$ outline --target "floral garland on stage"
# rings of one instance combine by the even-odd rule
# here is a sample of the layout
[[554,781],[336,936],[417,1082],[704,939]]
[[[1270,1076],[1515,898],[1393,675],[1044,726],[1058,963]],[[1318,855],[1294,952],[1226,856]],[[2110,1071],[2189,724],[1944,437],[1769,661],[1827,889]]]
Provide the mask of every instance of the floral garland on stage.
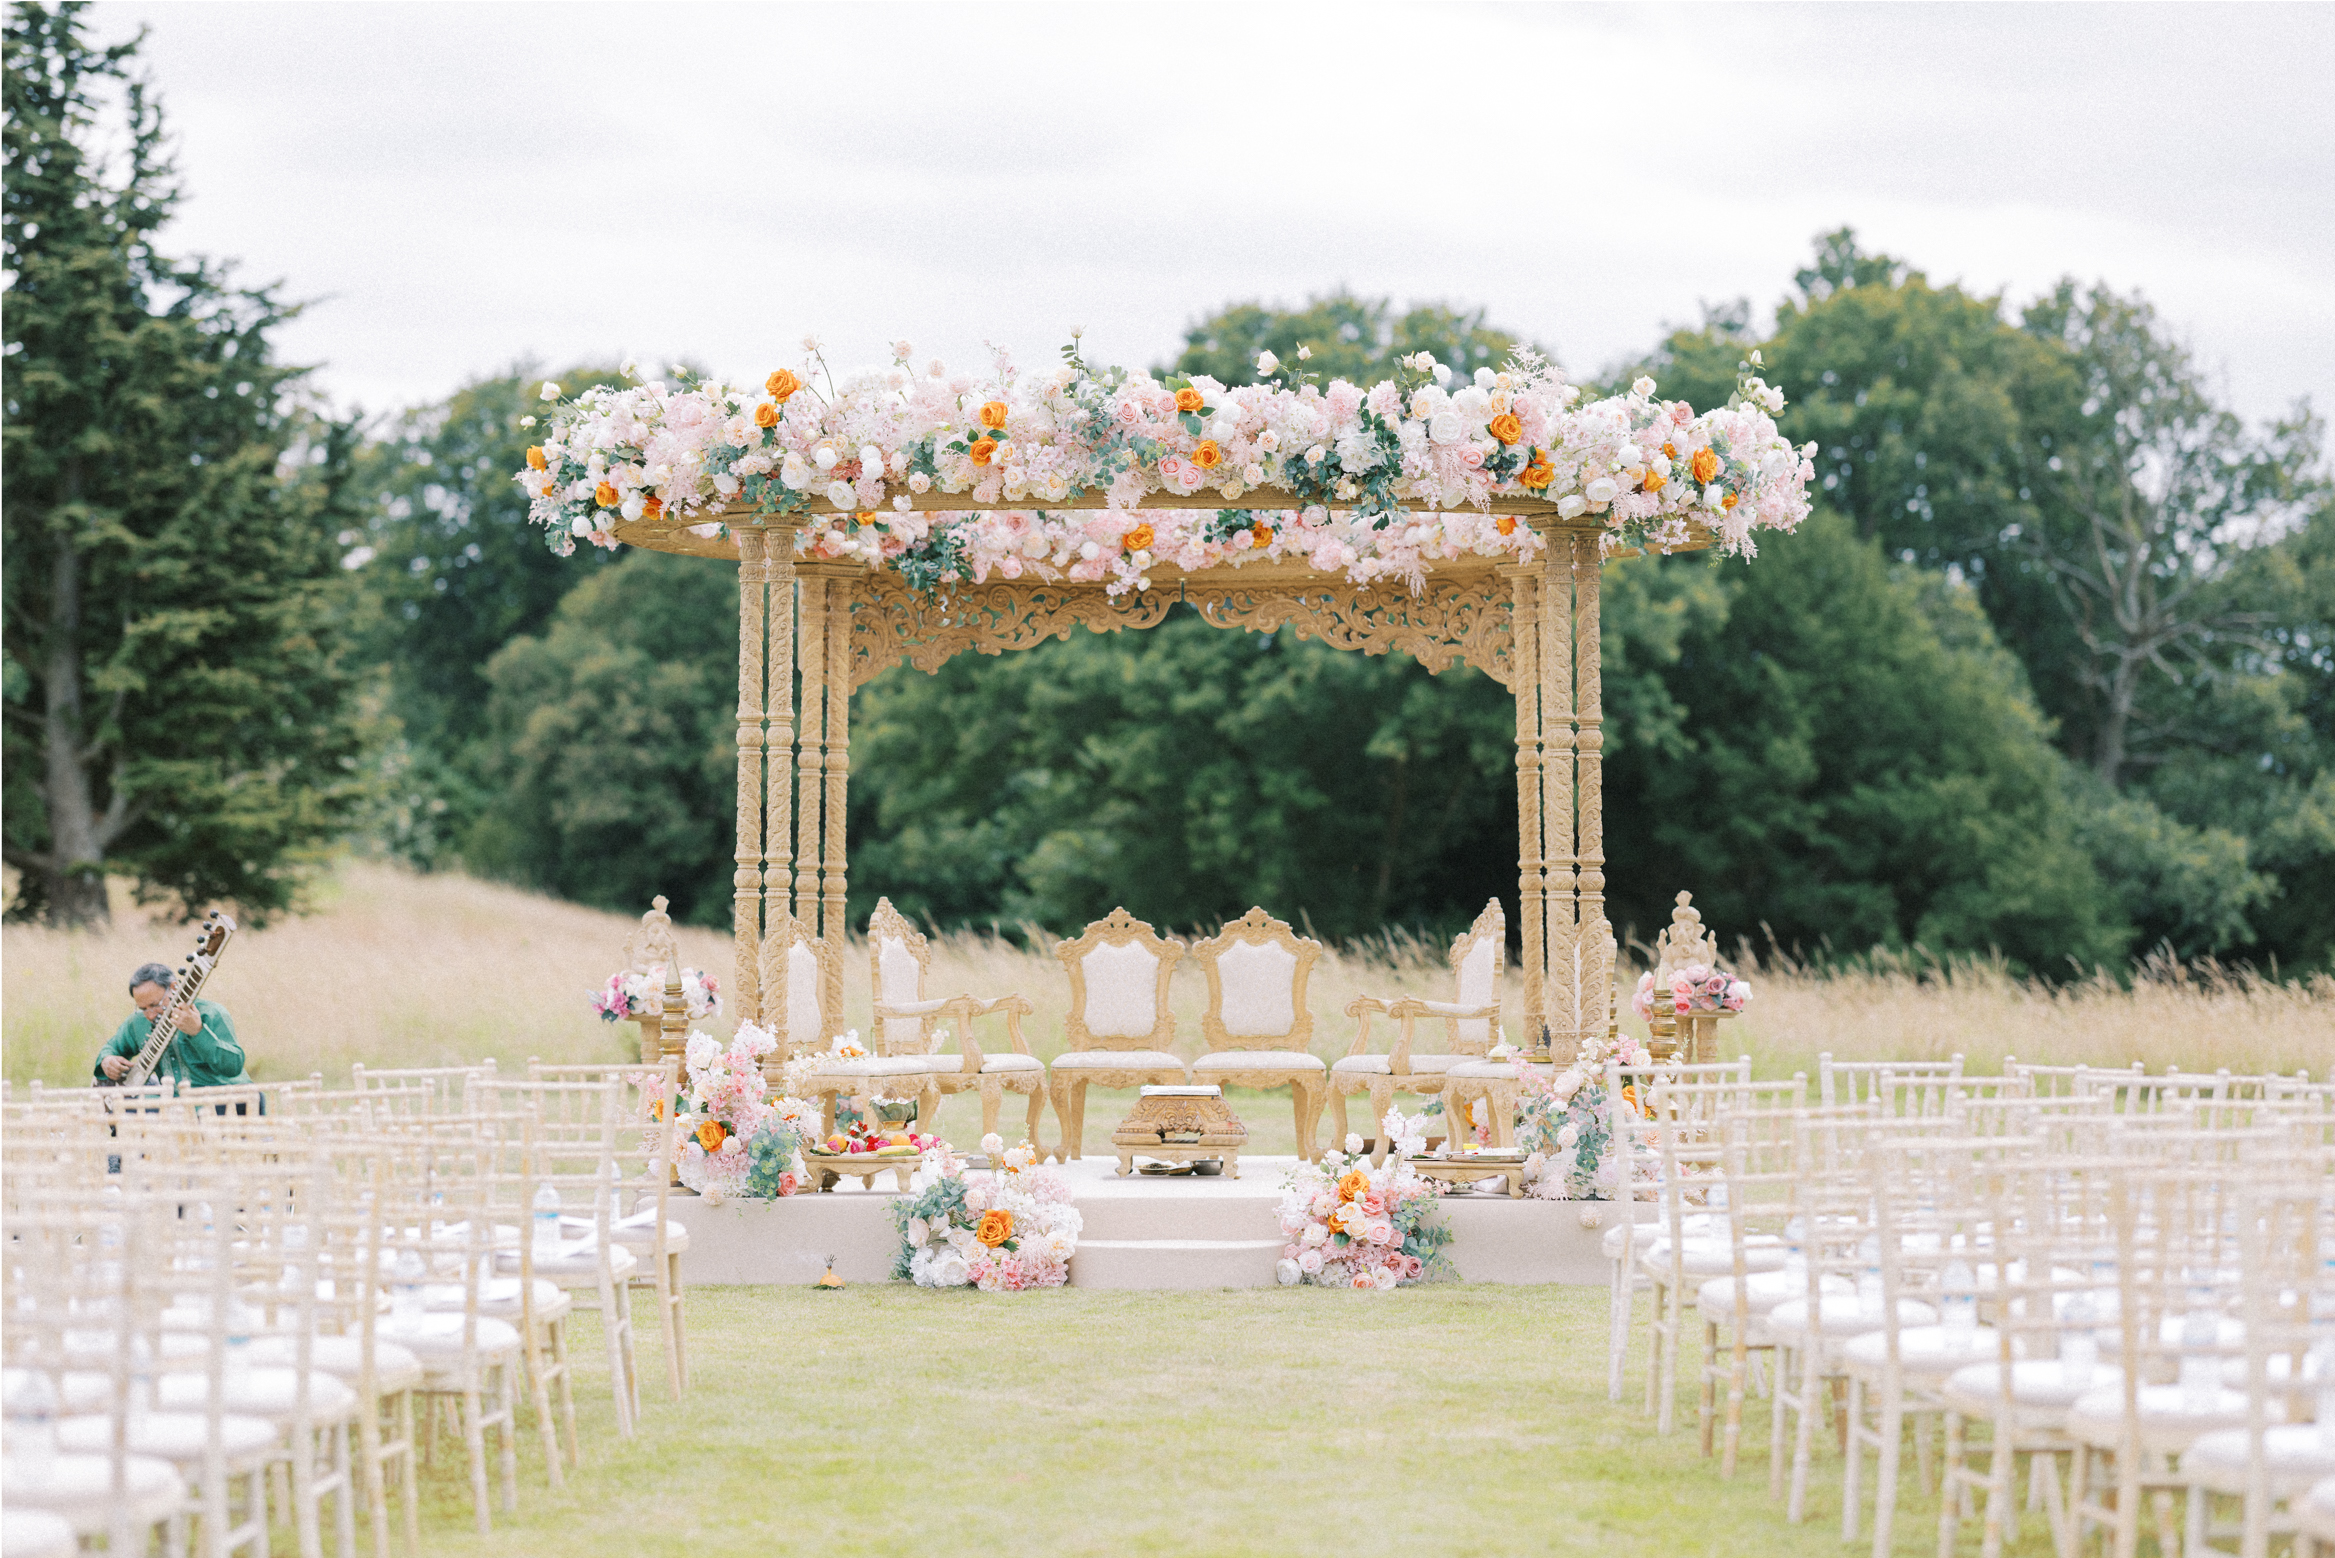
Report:
[[902,1240],[891,1276],[925,1288],[975,1287],[987,1293],[1065,1285],[1082,1222],[1066,1175],[1059,1168],[1042,1165],[1038,1149],[1026,1142],[1009,1150],[994,1132],[981,1141],[995,1172],[970,1174],[945,1144],[926,1153],[908,1195],[894,1202],[893,1216]]
[[688,1086],[676,1109],[686,1133],[675,1165],[682,1184],[714,1204],[736,1197],[771,1198],[795,1194],[807,1186],[800,1149],[816,1136],[820,1117],[816,1106],[791,1096],[770,1100],[761,1060],[778,1046],[775,1034],[752,1023],[742,1023],[728,1046],[701,1031],[690,1034],[685,1053]]
[[[1645,1102],[1626,1084],[1618,1101],[1609,1097],[1604,1070],[1610,1058],[1629,1068],[1650,1065],[1653,1057],[1637,1040],[1624,1036],[1612,1040],[1586,1042],[1569,1065],[1551,1075],[1519,1060],[1516,1066],[1520,1084],[1515,1142],[1528,1153],[1525,1163],[1528,1194],[1544,1199],[1614,1200],[1616,1170],[1609,1148],[1616,1125],[1615,1104],[1619,1103],[1621,1128],[1651,1132],[1645,1121]],[[1640,1165],[1641,1178],[1652,1172],[1649,1165]]]
[[[607,1022],[660,1014],[665,985],[663,965],[656,965],[646,972],[621,972],[612,974],[604,986],[590,997],[592,1008]],[[686,1015],[693,1021],[717,1014],[721,1008],[718,979],[699,970],[685,967],[680,974]]]
[[1441,1248],[1451,1240],[1450,1229],[1431,1219],[1439,1202],[1436,1187],[1409,1168],[1408,1158],[1424,1149],[1423,1117],[1407,1118],[1393,1109],[1382,1123],[1392,1147],[1382,1167],[1372,1168],[1358,1136],[1349,1136],[1344,1151],[1326,1151],[1318,1163],[1300,1162],[1287,1178],[1279,1215],[1288,1242],[1275,1269],[1282,1285],[1303,1284],[1381,1290],[1457,1274]]
[[[1554,365],[1527,349],[1453,387],[1451,371],[1424,352],[1404,359],[1397,377],[1366,389],[1260,356],[1262,383],[1232,388],[1206,376],[1160,378],[1086,364],[1073,342],[1052,372],[1023,374],[1002,351],[988,375],[953,374],[938,360],[916,371],[907,342],[894,346],[894,364],[833,381],[813,339],[800,369],[779,369],[758,389],[689,376],[587,390],[570,402],[546,380],[549,426],[517,476],[556,552],[583,540],[612,547],[619,518],[708,516],[699,533],[720,534],[719,511],[740,502],[764,517],[806,516],[798,554],[892,568],[919,590],[999,577],[1105,582],[1112,595],[1149,588],[1149,569],[1164,561],[1187,571],[1260,557],[1295,557],[1359,583],[1395,576],[1418,588],[1429,561],[1468,555],[1527,557],[1541,544],[1528,524],[1486,512],[1493,497],[1546,498],[1564,519],[1600,518],[1616,544],[1683,545],[1698,522],[1729,552],[1751,555],[1755,530],[1792,531],[1808,512],[1813,452],[1785,442],[1773,422],[1784,396],[1754,375],[1754,352],[1727,407],[1706,412],[1656,398],[1653,379],[1587,405]],[[1219,495],[1225,509],[1144,510],[1146,495]],[[1268,486],[1304,505],[1292,512],[1240,509],[1243,494]],[[1027,508],[936,512],[933,493]],[[1100,492],[1108,508],[1051,514],[1046,507]],[[836,512],[809,516],[820,498]]]
[[[1696,1012],[1742,1012],[1753,995],[1748,983],[1721,969],[1694,962],[1674,971],[1669,977],[1669,988],[1660,1004],[1676,1017]],[[1651,971],[1643,974],[1633,998],[1633,1006],[1641,1020],[1652,1021],[1657,1005],[1655,974]]]

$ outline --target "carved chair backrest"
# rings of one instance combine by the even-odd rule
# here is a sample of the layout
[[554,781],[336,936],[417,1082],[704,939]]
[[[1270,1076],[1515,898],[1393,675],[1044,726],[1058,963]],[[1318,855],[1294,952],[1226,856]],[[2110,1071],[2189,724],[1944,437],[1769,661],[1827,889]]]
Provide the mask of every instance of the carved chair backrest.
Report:
[[1318,942],[1296,936],[1289,926],[1257,907],[1191,949],[1207,976],[1208,1000],[1202,1021],[1204,1038],[1211,1050],[1306,1050],[1311,1043],[1313,1020],[1307,1001],[1307,981],[1322,949]]
[[[930,962],[928,939],[895,910],[887,898],[880,898],[869,924],[868,940],[873,1000],[876,1005],[907,1005],[922,1001]],[[931,1014],[919,1016],[878,1018],[873,1021],[873,1052],[882,1055],[924,1054],[931,1049]]]
[[1104,919],[1091,923],[1078,938],[1058,942],[1054,950],[1065,966],[1072,994],[1064,1033],[1070,1050],[1169,1051],[1173,1043],[1176,1023],[1168,1004],[1169,981],[1174,966],[1187,949],[1182,940],[1158,937],[1151,924],[1135,919],[1121,906]]
[[[1497,899],[1493,898],[1466,932],[1455,938],[1447,955],[1455,976],[1454,1004],[1477,1009],[1497,1002],[1505,954],[1505,915]],[[1447,1020],[1451,1052],[1479,1056],[1488,1052],[1496,1032],[1493,1018],[1456,1018]]]
[[[824,1048],[834,1032],[833,1016],[823,1009],[824,976],[833,950],[824,939],[809,936],[803,924],[783,908],[775,908],[776,921],[764,939],[761,960],[761,982],[765,997],[762,1020],[778,1034],[780,1045],[767,1065]],[[783,958],[784,1010],[779,1010],[775,995],[781,980]]]

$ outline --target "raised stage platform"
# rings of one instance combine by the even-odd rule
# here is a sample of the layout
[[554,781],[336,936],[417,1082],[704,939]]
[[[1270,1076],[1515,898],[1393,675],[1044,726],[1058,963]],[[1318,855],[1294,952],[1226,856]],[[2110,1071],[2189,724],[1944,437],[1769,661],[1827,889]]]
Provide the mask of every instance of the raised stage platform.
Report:
[[[1103,1155],[1067,1165],[1084,1225],[1069,1272],[1072,1285],[1098,1288],[1177,1289],[1271,1286],[1283,1243],[1276,1212],[1293,1158],[1243,1157],[1241,1178],[1117,1176],[1115,1159]],[[675,1215],[691,1230],[691,1247],[682,1259],[685,1279],[692,1285],[809,1284],[830,1259],[846,1282],[876,1282],[888,1279],[897,1242],[890,1211],[894,1196],[886,1174],[871,1192],[852,1180],[831,1193],[709,1206],[695,1198],[680,1201]],[[1609,1274],[1600,1241],[1620,1211],[1612,1203],[1513,1200],[1503,1193],[1462,1193],[1445,1198],[1443,1216],[1455,1235],[1447,1250],[1465,1280],[1505,1283],[1605,1284]]]

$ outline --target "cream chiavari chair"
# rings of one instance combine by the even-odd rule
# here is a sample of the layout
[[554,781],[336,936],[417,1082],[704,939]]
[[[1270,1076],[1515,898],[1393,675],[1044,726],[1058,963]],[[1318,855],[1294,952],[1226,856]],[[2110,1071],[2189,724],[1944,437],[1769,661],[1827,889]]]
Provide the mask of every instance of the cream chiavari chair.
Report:
[[2335,1478],[2329,1478],[2314,1485],[2301,1500],[2296,1500],[2297,1558],[2331,1558],[2335,1553]]
[[[671,1214],[672,1165],[679,1151],[680,1123],[677,1111],[679,1056],[651,1066],[548,1066],[530,1060],[530,1079],[542,1081],[614,1082],[619,1085],[619,1130],[614,1151],[620,1175],[633,1196],[632,1208],[616,1207],[609,1235],[641,1261],[631,1280],[635,1290],[646,1288],[657,1308],[665,1349],[669,1390],[674,1400],[682,1399],[688,1384],[685,1314],[686,1291],[681,1258],[690,1246],[689,1229]],[[586,1219],[563,1218],[563,1233],[580,1238],[591,1231]]]
[[[1656,1286],[1656,1273],[1668,1271],[1669,1226],[1652,1188],[1660,1176],[1659,1136],[1647,1116],[1653,1086],[1662,1079],[1684,1083],[1724,1080],[1750,1084],[1751,1060],[1746,1055],[1733,1062],[1629,1067],[1609,1058],[1603,1078],[1611,1126],[1602,1174],[1609,1177],[1617,1216],[1600,1243],[1610,1264],[1608,1351],[1608,1400],[1621,1401],[1636,1291],[1641,1283],[1654,1292],[1653,1318],[1662,1317],[1664,1296]],[[1699,1214],[1689,1222],[1695,1239],[1705,1248],[1716,1249],[1724,1238]],[[1639,1220],[1641,1209],[1651,1220]]]
[[2068,1410],[2079,1396],[2120,1382],[2118,1366],[2101,1362],[2097,1324],[2107,1318],[2114,1295],[2112,1271],[2114,1252],[2110,1191],[2117,1163],[2038,1154],[2011,1167],[1990,1189],[1988,1215],[1996,1272],[1992,1319],[2001,1343],[1994,1358],[1957,1369],[1944,1381],[1945,1439],[1939,1530],[1939,1558],[1952,1558],[1965,1523],[1982,1519],[1982,1558],[2000,1558],[2007,1541],[2017,1540],[2023,1510],[2014,1497],[2019,1457],[2028,1460],[2027,1508],[2044,1514],[2056,1553],[2071,1554],[2074,1538],[2059,1461],[2074,1448],[2064,1429]]
[[475,1065],[405,1068],[367,1068],[361,1062],[352,1066],[352,1089],[359,1091],[386,1087],[400,1089],[419,1086],[427,1091],[430,1114],[458,1113],[463,1107],[465,1090],[473,1077],[482,1076],[491,1081],[496,1075],[496,1063],[492,1057],[485,1057]]
[[2074,1097],[2083,1094],[2082,1079],[2093,1069],[2080,1064],[2070,1065],[2029,1064],[2019,1061],[2015,1056],[2005,1055],[2001,1069],[2004,1077],[2017,1079],[2036,1097]]
[[[1942,1386],[1957,1369],[1998,1355],[2001,1334],[1981,1321],[1980,1300],[2000,1286],[2001,1270],[1988,1213],[2001,1182],[2036,1145],[2030,1138],[1998,1135],[1980,1137],[1887,1130],[1908,1123],[1903,1117],[1877,1128],[1868,1153],[1880,1295],[1878,1327],[1840,1342],[1838,1359],[1849,1381],[1842,1538],[1856,1541],[1860,1523],[1865,1449],[1875,1452],[1873,1554],[1886,1558],[1893,1544],[1903,1441],[1911,1423],[1922,1481],[1929,1482],[1929,1417],[1943,1413]],[[1905,1301],[1927,1305],[1938,1314],[1934,1323],[1906,1323]]]
[[[1733,1271],[1737,1259],[1724,1207],[1712,1208],[1709,1199],[1724,1153],[1719,1119],[1731,1110],[1794,1106],[1805,1101],[1805,1083],[1757,1084],[1732,1072],[1711,1080],[1657,1080],[1647,1101],[1659,1162],[1657,1201],[1662,1221],[1660,1234],[1640,1261],[1651,1281],[1654,1301],[1650,1327],[1647,1406],[1662,1434],[1673,1430],[1679,1355],[1686,1333],[1685,1311],[1705,1279]],[[1780,1237],[1764,1234],[1742,1257],[1762,1272],[1782,1266],[1785,1256]]]
[[[2114,1234],[2119,1384],[2080,1396],[2070,1407],[2066,1429],[2074,1442],[2073,1523],[2079,1548],[2100,1531],[2115,1558],[2137,1554],[2145,1504],[2162,1552],[2181,1548],[2183,1519],[2175,1514],[2175,1495],[2188,1487],[2171,1466],[2196,1440],[2217,1429],[2245,1426],[2248,1397],[2224,1384],[2224,1359],[2243,1347],[2242,1262],[2238,1234],[2248,1180],[2258,1171],[2227,1156],[2192,1153],[2183,1161],[2150,1160],[2135,1153],[2115,1169],[2110,1206]],[[2157,1140],[2168,1143],[2179,1133],[2159,1133]]]
[[[2238,1227],[2243,1266],[2244,1356],[2225,1365],[2224,1381],[2245,1391],[2247,1423],[2197,1437],[2180,1457],[2179,1474],[2189,1486],[2184,1554],[2230,1553],[2236,1558],[2266,1558],[2272,1536],[2298,1534],[2301,1504],[2313,1484],[2335,1475],[2335,1196],[2324,1176],[2306,1173],[2257,1177],[2244,1188]],[[2237,1498],[2241,1515],[2234,1529],[2212,1529],[2208,1520],[2214,1497]],[[2236,1547],[2217,1546],[2215,1539],[2235,1535]]]
[[1943,1061],[1896,1060],[1847,1062],[1835,1060],[1828,1051],[1818,1055],[1818,1103],[1827,1107],[1865,1103],[1886,1103],[1880,1091],[1884,1073],[1903,1081],[1921,1077],[1960,1078],[1964,1070],[1964,1058],[1958,1053]]
[[[478,1121],[458,1114],[406,1122],[400,1133],[371,1137],[364,1144],[383,1158],[377,1212],[383,1228],[379,1254],[391,1295],[389,1312],[377,1333],[416,1355],[425,1370],[419,1393],[427,1421],[418,1427],[425,1464],[449,1415],[464,1445],[475,1528],[483,1533],[491,1529],[487,1434],[495,1433],[502,1507],[508,1512],[517,1505],[515,1371],[521,1364],[522,1339],[515,1325],[482,1312],[481,1299],[494,1271],[495,1240],[485,1188],[496,1157],[493,1137]],[[459,1310],[430,1309],[433,1288],[458,1295]]]
[[[1804,1074],[1764,1095],[1755,1092],[1750,1106],[1723,1110],[1718,1119],[1721,1152],[1713,1188],[1726,1220],[1731,1270],[1703,1280],[1695,1297],[1704,1337],[1699,1414],[1703,1454],[1712,1455],[1715,1430],[1720,1440],[1721,1476],[1732,1479],[1738,1463],[1744,1406],[1758,1354],[1772,1360],[1776,1349],[1763,1324],[1770,1309],[1806,1288],[1791,1224],[1791,1192],[1796,1179],[1792,1155],[1807,1100]],[[1771,1450],[1781,1419],[1771,1413]],[[1782,1248],[1782,1263],[1771,1266],[1771,1251]],[[1723,1357],[1719,1346],[1722,1333],[1728,1341]]]

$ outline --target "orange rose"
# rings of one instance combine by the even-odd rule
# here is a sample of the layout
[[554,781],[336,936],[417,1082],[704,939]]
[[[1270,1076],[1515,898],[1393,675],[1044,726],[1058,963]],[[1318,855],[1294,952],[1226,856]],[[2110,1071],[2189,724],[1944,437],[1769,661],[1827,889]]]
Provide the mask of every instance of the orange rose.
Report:
[[1714,451],[1707,447],[1696,451],[1691,462],[1691,472],[1695,482],[1707,484],[1712,481],[1719,469],[1719,460]]
[[698,1126],[695,1133],[700,1146],[709,1153],[718,1151],[729,1134],[728,1128],[721,1121],[709,1119]]
[[972,443],[968,448],[968,456],[976,465],[985,466],[989,464],[997,449],[998,441],[986,436]]
[[1137,525],[1124,533],[1121,539],[1124,548],[1131,552],[1149,548],[1156,537],[1152,526],[1146,523]]
[[1676,454],[1673,443],[1665,442],[1662,446],[1662,451],[1666,459],[1676,460]]
[[1488,429],[1491,434],[1503,444],[1514,444],[1521,439],[1522,427],[1520,419],[1512,413],[1504,413],[1491,419]]
[[539,471],[547,471],[547,462],[545,454],[541,446],[530,446],[526,452],[526,463],[533,469]]
[[1516,526],[1516,521],[1513,515],[1504,515],[1499,517],[1496,528],[1501,535],[1505,536],[1514,534]]
[[770,375],[766,382],[766,391],[775,401],[783,403],[802,387],[801,382],[790,370],[781,369]]
[[975,1231],[978,1242],[987,1247],[995,1248],[1013,1236],[1013,1213],[1002,1209],[994,1209],[983,1214]]
[[764,403],[757,406],[755,411],[754,420],[757,426],[765,429],[774,427],[780,419],[780,413],[776,404]]
[[1203,470],[1210,470],[1222,463],[1223,453],[1217,441],[1211,439],[1201,440],[1191,455],[1191,462]]
[[1176,409],[1180,412],[1197,412],[1203,408],[1204,399],[1200,392],[1194,388],[1186,387],[1176,391],[1175,396]]
[[643,518],[655,518],[661,515],[663,507],[661,500],[652,495],[644,498],[643,507]]
[[1367,1176],[1359,1170],[1351,1170],[1336,1183],[1339,1197],[1342,1202],[1351,1202],[1370,1188]]
[[1008,409],[1006,402],[993,400],[982,405],[979,410],[978,417],[981,427],[992,430],[1001,430],[1007,425]]
[[1252,528],[1251,534],[1255,547],[1262,548],[1270,545],[1274,537],[1274,533],[1269,525],[1261,522]]
[[599,506],[612,508],[619,506],[621,500],[617,490],[610,483],[602,482],[595,488],[595,497]]
[[1519,483],[1528,489],[1538,490],[1549,486],[1553,481],[1555,473],[1553,465],[1544,458],[1537,458],[1519,474]]
[[1730,511],[1739,503],[1739,495],[1729,491],[1723,498],[1721,507],[1723,512]]
[[1667,484],[1667,479],[1660,471],[1649,468],[1644,476],[1642,486],[1645,491],[1651,493],[1660,491]]

